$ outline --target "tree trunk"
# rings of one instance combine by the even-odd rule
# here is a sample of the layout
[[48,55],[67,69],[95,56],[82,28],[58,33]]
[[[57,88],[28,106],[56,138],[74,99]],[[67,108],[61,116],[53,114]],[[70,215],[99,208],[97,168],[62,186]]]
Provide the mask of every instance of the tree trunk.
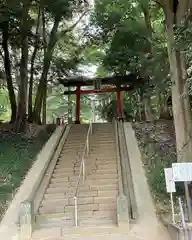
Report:
[[50,38],[48,45],[47,50],[44,55],[43,70],[42,74],[37,90],[34,108],[33,113],[33,121],[37,123],[39,123],[41,110],[42,106],[43,97],[45,90],[47,82],[47,78],[51,61],[54,49],[56,42],[56,35],[60,20],[61,19],[56,17],[54,23],[53,27],[51,31]]
[[174,44],[174,22],[171,21],[171,18],[167,18],[167,25],[168,47],[168,51],[170,66],[172,82],[172,102],[174,121],[175,126],[176,138],[177,151],[178,161],[191,161],[192,145],[191,131],[192,127],[189,99],[187,88],[187,73],[185,64],[184,59],[180,51],[175,49]]
[[[146,121],[151,121],[153,120],[153,116],[151,106],[151,102],[150,95],[148,96],[144,96],[143,100],[144,104],[145,118]],[[152,40],[152,33],[153,31],[151,23],[151,18],[149,8],[145,7],[147,6],[141,5],[141,7],[143,11],[145,23],[146,27],[148,31],[149,36]],[[152,48],[151,41],[149,41],[148,46],[148,48],[146,48],[146,53],[150,55],[152,54]]]
[[18,132],[25,131],[27,117],[26,116],[26,105],[27,101],[28,83],[28,13],[30,1],[25,0],[27,1],[24,1],[23,6],[22,17],[20,26],[21,32],[21,53],[20,72],[20,76],[21,82],[19,88],[19,94],[18,92],[19,100],[18,105],[17,118],[15,126],[15,130]]
[[42,112],[42,122],[45,126],[46,122],[46,117],[47,113],[46,115],[47,104],[47,100],[46,102],[47,98],[47,81],[43,83],[45,84],[44,87],[43,97]]
[[160,114],[159,118],[161,119],[165,119],[168,120],[172,119],[172,115],[171,117],[168,104],[168,100],[167,97],[160,93],[159,96],[159,101],[160,109],[159,107],[160,111],[159,109]]
[[13,84],[11,72],[11,66],[9,53],[8,44],[8,39],[9,35],[8,30],[9,32],[9,25],[7,21],[6,23],[4,23],[2,30],[2,45],[4,52],[4,66],[6,75],[6,79],[9,96],[10,106],[11,104],[11,123],[13,123],[16,121],[17,111],[17,106],[15,94]]
[[144,106],[145,116],[145,120],[148,121],[153,121],[153,116],[151,107],[150,98],[148,97],[144,97],[143,102],[144,100]]
[[35,60],[39,47],[38,41],[39,43],[38,35],[40,23],[40,18],[41,12],[39,7],[38,19],[37,20],[36,33],[35,37],[36,37],[34,46],[34,50],[31,58],[31,63],[30,76],[29,87],[28,104],[28,121],[31,122],[32,122],[33,116],[33,106],[32,101],[33,93],[33,89],[34,73],[34,66]]

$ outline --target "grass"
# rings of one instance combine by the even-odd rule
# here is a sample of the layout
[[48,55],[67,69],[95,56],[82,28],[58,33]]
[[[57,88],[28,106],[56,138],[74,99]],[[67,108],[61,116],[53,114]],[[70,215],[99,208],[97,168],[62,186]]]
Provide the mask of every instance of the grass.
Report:
[[30,140],[25,138],[21,135],[8,132],[6,133],[0,133],[0,175],[0,218],[2,217],[9,204],[18,188],[23,180],[26,174],[31,167],[37,154],[41,149],[53,131],[53,129],[49,129],[46,131],[42,131],[38,136]]

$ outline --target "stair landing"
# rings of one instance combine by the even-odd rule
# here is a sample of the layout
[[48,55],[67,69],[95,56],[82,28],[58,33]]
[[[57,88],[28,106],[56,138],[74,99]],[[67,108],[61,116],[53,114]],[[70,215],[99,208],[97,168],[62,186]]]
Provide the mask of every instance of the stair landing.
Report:
[[152,224],[148,227],[138,223],[131,226],[130,225],[130,230],[126,229],[120,229],[117,227],[109,227],[105,226],[97,228],[95,227],[79,227],[71,229],[64,229],[57,227],[58,228],[41,229],[36,231],[33,235],[32,240],[41,240],[39,239],[48,240],[99,240],[97,239],[106,240],[170,240],[166,234],[166,231],[159,226],[154,225]]

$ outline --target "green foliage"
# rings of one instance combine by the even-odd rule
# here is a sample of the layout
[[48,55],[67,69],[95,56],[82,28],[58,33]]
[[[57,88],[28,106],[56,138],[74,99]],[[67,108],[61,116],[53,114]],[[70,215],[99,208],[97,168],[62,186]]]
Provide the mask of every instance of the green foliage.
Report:
[[7,206],[13,195],[22,182],[25,175],[32,165],[35,157],[49,137],[53,130],[51,127],[47,132],[45,131],[41,133],[36,138],[29,140],[22,137],[22,135],[6,133],[1,130],[0,147],[0,217],[3,214]]
[[9,119],[10,112],[10,108],[8,94],[7,90],[4,88],[0,88],[0,120],[5,120]]
[[[139,143],[145,169],[148,180],[149,185],[151,189],[154,199],[159,202],[163,203],[163,201],[169,199],[169,195],[166,191],[166,185],[165,181],[164,168],[170,168],[173,163],[177,161],[176,154],[175,142],[173,136],[171,136],[169,131],[167,131],[167,128],[171,128],[172,123],[170,122],[168,123],[163,121],[156,124],[151,123],[145,124],[135,124],[136,135]],[[184,196],[184,187],[183,183],[176,183],[176,192],[175,196]]]

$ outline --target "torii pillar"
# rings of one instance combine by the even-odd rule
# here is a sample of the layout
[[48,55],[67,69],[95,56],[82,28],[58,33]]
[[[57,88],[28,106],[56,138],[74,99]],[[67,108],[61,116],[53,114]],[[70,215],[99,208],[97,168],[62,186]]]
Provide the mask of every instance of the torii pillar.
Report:
[[120,89],[117,89],[116,94],[116,98],[117,102],[116,100],[117,104],[116,107],[117,111],[117,115],[119,119],[119,120],[123,120],[123,111],[121,97],[121,93]]
[[76,89],[76,117],[75,124],[80,124],[80,86],[77,86]]

